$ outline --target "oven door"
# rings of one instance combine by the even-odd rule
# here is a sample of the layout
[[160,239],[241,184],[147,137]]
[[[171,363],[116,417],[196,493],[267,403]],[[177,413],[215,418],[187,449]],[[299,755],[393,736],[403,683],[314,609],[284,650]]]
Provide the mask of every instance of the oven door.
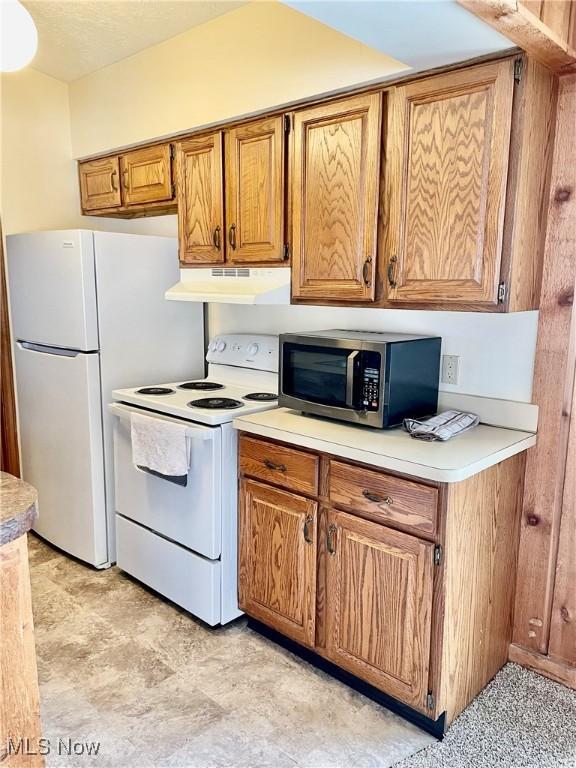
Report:
[[140,409],[116,402],[108,408],[116,416],[114,428],[115,488],[115,511],[124,517],[213,561],[221,556],[221,464],[221,429],[181,420],[146,411],[146,415],[186,424],[189,428],[191,461],[186,486],[179,486],[161,477],[152,475],[135,467],[132,458],[130,417],[132,412],[143,413]]
[[362,353],[357,347],[338,340],[300,337],[293,340],[283,339],[281,348],[280,365],[281,384],[280,405],[296,408],[328,416],[332,415],[342,418],[342,414],[361,410],[361,371]]

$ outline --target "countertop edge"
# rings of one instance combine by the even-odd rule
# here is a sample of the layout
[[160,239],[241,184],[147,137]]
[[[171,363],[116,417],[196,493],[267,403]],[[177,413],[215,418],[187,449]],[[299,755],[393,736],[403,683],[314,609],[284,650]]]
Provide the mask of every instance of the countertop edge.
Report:
[[486,469],[530,448],[536,444],[537,434],[532,434],[473,463],[457,469],[438,469],[417,463],[347,446],[273,427],[256,424],[238,417],[233,423],[238,430],[302,447],[330,454],[355,461],[419,478],[444,483],[456,483],[467,479]]
[[37,517],[37,492],[33,487],[24,481],[5,472],[0,472],[0,548],[8,544],[26,534],[32,528]]

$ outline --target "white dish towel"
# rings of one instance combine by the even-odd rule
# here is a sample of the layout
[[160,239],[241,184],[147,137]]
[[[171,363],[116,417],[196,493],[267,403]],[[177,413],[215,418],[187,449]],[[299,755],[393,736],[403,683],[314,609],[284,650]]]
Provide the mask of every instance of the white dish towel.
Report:
[[190,439],[186,434],[187,426],[141,414],[131,413],[131,435],[133,464],[137,467],[144,467],[166,476],[186,476],[190,466]]

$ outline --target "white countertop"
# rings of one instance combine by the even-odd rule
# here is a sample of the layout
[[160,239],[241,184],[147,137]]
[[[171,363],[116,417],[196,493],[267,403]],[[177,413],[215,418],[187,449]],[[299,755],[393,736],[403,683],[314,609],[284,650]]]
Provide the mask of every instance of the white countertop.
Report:
[[425,479],[449,483],[461,481],[536,444],[536,437],[534,433],[481,424],[474,428],[445,442],[426,442],[411,438],[404,429],[380,430],[310,416],[285,408],[278,408],[234,419],[234,425],[237,429],[299,446]]

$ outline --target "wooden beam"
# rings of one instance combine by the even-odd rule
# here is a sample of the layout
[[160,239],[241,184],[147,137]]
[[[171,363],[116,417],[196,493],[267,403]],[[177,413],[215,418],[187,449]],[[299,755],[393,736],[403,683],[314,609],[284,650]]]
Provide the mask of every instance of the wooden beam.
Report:
[[534,379],[533,400],[540,406],[538,444],[528,452],[519,551],[516,603],[513,642],[530,650],[546,654],[548,650],[549,634],[568,436],[572,392],[567,390],[567,382],[574,369],[573,352],[569,344],[576,272],[576,191],[574,181],[574,169],[576,165],[576,74],[560,78],[556,129],[548,212],[548,227],[545,246]]
[[15,399],[10,330],[5,271],[3,240],[2,229],[0,224],[0,323],[0,416],[1,426],[0,449],[0,469],[16,476],[20,474],[19,454],[15,405]]
[[[572,381],[573,392],[570,430],[560,526],[559,542],[551,621],[549,651],[550,656],[574,665],[576,675],[576,387]],[[572,344],[576,343],[576,322],[573,323]],[[572,320],[576,321],[576,313]]]
[[536,672],[568,687],[576,689],[576,667],[570,666],[562,662],[518,646],[514,644],[510,646],[509,660]]
[[[576,50],[564,39],[547,25],[525,5],[521,4],[516,0],[457,0],[458,3],[487,23],[524,50],[536,60],[556,72],[570,70],[576,66]],[[570,30],[566,30],[567,38]]]

